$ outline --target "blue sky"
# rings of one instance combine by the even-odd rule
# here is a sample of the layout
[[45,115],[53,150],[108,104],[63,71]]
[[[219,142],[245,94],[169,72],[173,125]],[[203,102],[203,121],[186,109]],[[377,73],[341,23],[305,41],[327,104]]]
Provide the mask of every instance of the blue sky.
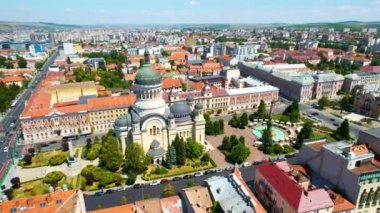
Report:
[[0,20],[7,21],[30,21],[34,22],[39,21],[72,24],[165,24],[188,23],[274,23],[278,22],[295,23],[322,22],[329,22],[353,20],[368,21],[380,21],[380,0],[64,0],[0,0]]

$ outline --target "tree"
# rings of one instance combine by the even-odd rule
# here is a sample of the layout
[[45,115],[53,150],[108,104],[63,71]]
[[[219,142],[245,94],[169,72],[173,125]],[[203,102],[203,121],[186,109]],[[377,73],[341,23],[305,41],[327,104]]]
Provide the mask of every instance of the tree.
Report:
[[169,197],[175,195],[175,189],[173,185],[169,183],[170,184],[167,184],[164,188],[162,197]]
[[228,156],[229,161],[232,163],[236,163],[240,164],[244,162],[248,157],[250,155],[250,151],[249,148],[248,148],[244,145],[246,144],[240,143],[239,144],[233,147],[230,154]]
[[262,100],[261,99],[257,112],[255,113],[257,118],[264,119],[268,117],[266,106],[266,103]]
[[290,122],[298,122],[301,116],[300,115],[298,100],[294,99],[291,105],[288,106],[283,113],[283,115],[285,115],[289,117]]
[[328,98],[325,96],[322,97],[322,98],[318,100],[318,104],[321,109],[323,109],[330,106],[330,102]]
[[62,180],[65,176],[63,172],[59,171],[54,171],[49,173],[45,176],[43,181],[48,184],[50,184],[54,186],[56,186],[60,180]]
[[126,196],[122,196],[121,199],[121,205],[123,205],[127,204],[127,200]]
[[188,180],[186,184],[187,188],[193,187],[197,185],[194,180],[189,180],[189,182]]
[[162,50],[161,54],[163,54],[161,55],[166,57],[171,55],[171,52],[170,51]]
[[44,62],[36,62],[35,65],[35,69],[40,70],[43,68]]
[[34,148],[30,148],[29,147],[28,152],[31,156],[34,156],[35,152],[35,149]]
[[18,177],[13,177],[10,181],[12,185],[12,188],[16,188],[14,189],[20,188],[21,184],[20,178]]
[[371,66],[380,66],[380,59],[373,58],[371,62]]
[[294,148],[299,149],[302,147],[304,140],[310,138],[312,133],[312,122],[305,122],[299,134],[298,134],[296,143],[294,144]]
[[349,126],[349,122],[346,118],[339,127],[333,132],[332,136],[337,140],[348,140],[350,139]]
[[230,139],[232,147],[237,146],[235,145],[239,144],[239,141],[236,135],[235,136],[234,134],[230,136]]
[[21,68],[26,68],[27,66],[27,62],[23,57],[19,56],[17,56],[18,63],[18,67]]
[[70,57],[67,57],[66,62],[67,64],[71,64],[71,60]]
[[267,147],[272,146],[273,142],[272,134],[272,130],[270,125],[267,125],[267,128],[264,129],[262,135],[261,140],[263,144],[264,147]]
[[349,111],[351,109],[352,103],[350,96],[347,95],[343,97],[339,103],[341,110],[345,110]]
[[201,162],[207,163],[211,161],[211,158],[209,153],[205,153],[200,160],[201,160]]
[[232,147],[231,140],[230,142],[230,137],[226,136],[223,138],[222,145],[222,150],[229,151],[231,151]]
[[125,162],[124,171],[129,174],[130,173],[139,174],[143,172],[149,164],[150,164],[151,160],[148,156],[146,156],[143,149],[140,144],[134,143],[130,143],[132,144],[127,144],[125,154]]
[[173,60],[169,60],[169,64],[171,65],[171,69],[173,69],[174,64],[175,66],[175,61]]
[[245,138],[242,136],[240,136],[239,139],[239,143],[245,143]]
[[192,159],[196,159],[200,158],[203,153],[203,149],[204,149],[203,145],[200,143],[199,143],[190,137],[188,137],[186,143],[186,157]]
[[165,165],[168,169],[171,169],[172,165],[176,165],[177,164],[176,151],[175,147],[173,145],[169,145],[168,150],[166,154]]
[[218,122],[219,122],[219,126],[220,130],[219,128],[219,134],[223,134],[224,132],[224,120],[223,119],[219,119]]
[[122,164],[123,162],[123,156],[116,137],[114,136],[107,136],[105,140],[106,141],[102,141],[102,146],[100,150],[99,157],[99,162],[100,166],[108,170],[113,171],[113,172],[118,170]]
[[177,165],[185,165],[186,161],[186,156],[187,156],[185,143],[183,138],[181,137],[177,144],[176,149]]
[[187,91],[187,83],[183,82],[181,84],[182,91],[185,92]]
[[229,126],[230,124],[231,126],[236,128],[237,127],[240,125],[240,118],[236,115],[238,114],[234,113],[232,118],[229,122]]
[[240,121],[241,125],[246,126],[248,126],[248,120],[249,122],[248,117],[248,115],[245,111],[240,118]]
[[213,123],[212,128],[213,126],[213,131],[212,131],[214,136],[215,135],[216,135],[220,133],[220,124],[217,120],[216,122],[211,122]]

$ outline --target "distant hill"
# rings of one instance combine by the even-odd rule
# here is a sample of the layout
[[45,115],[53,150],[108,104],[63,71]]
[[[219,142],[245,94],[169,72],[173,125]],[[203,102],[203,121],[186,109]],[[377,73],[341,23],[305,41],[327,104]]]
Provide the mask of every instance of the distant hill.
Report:
[[343,21],[345,22],[327,23],[314,23],[298,24],[294,24],[286,25],[284,26],[291,27],[302,30],[306,28],[314,27],[321,28],[333,28],[336,30],[342,30],[345,28],[350,28],[352,32],[353,31],[359,31],[363,28],[380,28],[380,22],[378,21],[371,22],[351,21]]
[[73,29],[77,28],[81,28],[81,26],[77,25],[59,24],[55,23],[39,22],[18,22],[0,21],[0,32],[9,32],[17,30],[36,30],[34,31],[43,30],[50,30],[48,31],[54,30]]

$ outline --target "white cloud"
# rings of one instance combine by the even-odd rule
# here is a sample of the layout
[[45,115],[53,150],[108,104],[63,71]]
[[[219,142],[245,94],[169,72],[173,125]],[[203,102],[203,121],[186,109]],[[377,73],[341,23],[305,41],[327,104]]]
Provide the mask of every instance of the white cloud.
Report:
[[351,10],[353,10],[355,8],[351,5],[340,5],[342,6],[338,6],[337,9],[340,10],[346,11]]
[[339,6],[335,9],[349,13],[362,14],[367,14],[371,13],[371,10],[372,9],[363,7],[351,5],[342,5],[340,6]]
[[199,5],[200,3],[200,1],[195,0],[191,0],[190,3],[192,5]]
[[380,7],[380,0],[374,0],[370,3],[373,5],[379,5]]

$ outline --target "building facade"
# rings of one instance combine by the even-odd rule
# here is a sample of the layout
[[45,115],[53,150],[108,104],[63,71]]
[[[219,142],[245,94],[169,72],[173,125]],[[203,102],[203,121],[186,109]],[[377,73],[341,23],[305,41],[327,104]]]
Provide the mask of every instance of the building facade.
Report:
[[127,143],[139,143],[147,154],[153,159],[154,163],[161,163],[169,146],[177,134],[181,137],[187,138],[190,137],[203,144],[205,139],[205,121],[203,117],[203,106],[199,103],[196,104],[184,102],[177,102],[167,106],[163,98],[162,81],[160,74],[152,70],[148,61],[149,57],[148,51],[145,56],[146,60],[146,64],[142,68],[137,74],[134,86],[134,91],[137,97],[135,104],[128,110],[128,114],[117,118],[114,125],[116,133],[124,153]]
[[324,139],[318,139],[303,144],[298,156],[299,163],[305,164],[315,173],[330,184],[331,184],[330,188],[334,187],[347,197],[349,201],[356,205],[356,213],[371,212],[377,212],[380,208],[380,204],[379,200],[380,194],[380,169],[379,165],[375,159],[374,153],[369,150],[366,145],[355,145],[344,141],[329,143]]
[[380,118],[380,93],[378,92],[367,92],[361,91],[356,94],[355,97],[354,101],[353,106],[354,111],[363,115],[378,119]]

